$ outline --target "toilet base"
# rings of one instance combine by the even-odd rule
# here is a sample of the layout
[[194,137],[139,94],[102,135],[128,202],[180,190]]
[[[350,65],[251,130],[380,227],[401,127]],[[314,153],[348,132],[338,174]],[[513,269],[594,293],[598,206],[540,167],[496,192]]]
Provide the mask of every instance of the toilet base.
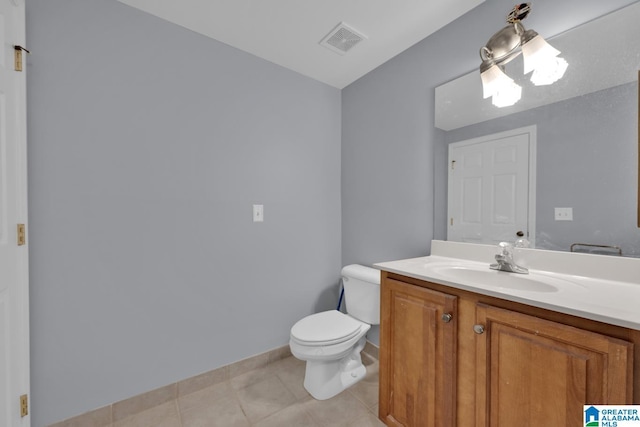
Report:
[[306,369],[304,383],[305,388],[316,400],[325,400],[335,396],[364,378],[366,374],[366,369],[362,362],[360,354],[364,347],[367,339],[363,336],[358,343],[348,355],[335,361],[318,361],[308,360],[306,363]]

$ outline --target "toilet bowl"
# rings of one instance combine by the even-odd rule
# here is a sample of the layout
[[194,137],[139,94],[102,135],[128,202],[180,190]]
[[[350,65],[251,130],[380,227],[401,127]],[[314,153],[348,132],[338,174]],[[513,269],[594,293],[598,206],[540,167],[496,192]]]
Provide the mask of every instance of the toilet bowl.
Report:
[[350,265],[342,269],[344,292],[347,314],[335,310],[331,310],[310,315],[300,320],[291,328],[290,339],[290,350],[296,358],[306,361],[304,387],[313,397],[319,400],[329,399],[364,378],[367,370],[362,363],[360,354],[366,343],[366,335],[372,324],[379,324],[379,271],[374,269],[359,265]]

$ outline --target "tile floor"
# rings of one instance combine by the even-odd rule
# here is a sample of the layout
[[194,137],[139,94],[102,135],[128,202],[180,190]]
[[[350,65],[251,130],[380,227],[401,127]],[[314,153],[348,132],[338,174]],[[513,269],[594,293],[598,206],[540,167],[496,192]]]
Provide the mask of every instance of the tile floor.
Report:
[[305,363],[292,357],[287,357],[219,383],[125,418],[113,423],[112,427],[306,427],[354,427],[385,426],[377,419],[378,401],[378,362],[363,353],[363,359],[367,368],[367,376],[360,382],[332,399],[321,401],[314,400],[303,387]]

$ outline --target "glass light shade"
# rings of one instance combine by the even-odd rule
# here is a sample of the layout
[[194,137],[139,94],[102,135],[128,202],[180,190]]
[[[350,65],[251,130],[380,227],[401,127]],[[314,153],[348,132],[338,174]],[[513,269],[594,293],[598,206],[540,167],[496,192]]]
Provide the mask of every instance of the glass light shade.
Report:
[[481,73],[481,77],[483,85],[483,97],[486,98],[493,96],[503,88],[509,86],[510,84],[514,84],[514,81],[505,74],[497,65],[493,65],[485,71]]
[[492,104],[497,107],[500,108],[511,106],[521,99],[522,89],[519,85],[512,81],[508,84],[503,86],[493,95],[492,100]]
[[537,35],[521,46],[524,62],[524,74],[528,74],[530,72],[535,70],[547,61],[558,56],[560,52],[547,43],[540,35]]
[[559,57],[554,57],[541,62],[532,74],[531,81],[535,86],[549,85],[562,78],[568,66],[567,60]]

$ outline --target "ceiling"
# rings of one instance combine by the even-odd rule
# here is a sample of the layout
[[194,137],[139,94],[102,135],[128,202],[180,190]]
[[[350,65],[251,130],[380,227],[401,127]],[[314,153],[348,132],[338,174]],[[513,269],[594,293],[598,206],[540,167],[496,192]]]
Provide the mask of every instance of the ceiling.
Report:
[[[319,1],[286,0],[118,0],[124,3],[304,75],[341,89],[457,18],[485,0],[326,0]],[[321,45],[320,41],[341,22],[363,35],[365,39],[356,45],[343,56]]]

